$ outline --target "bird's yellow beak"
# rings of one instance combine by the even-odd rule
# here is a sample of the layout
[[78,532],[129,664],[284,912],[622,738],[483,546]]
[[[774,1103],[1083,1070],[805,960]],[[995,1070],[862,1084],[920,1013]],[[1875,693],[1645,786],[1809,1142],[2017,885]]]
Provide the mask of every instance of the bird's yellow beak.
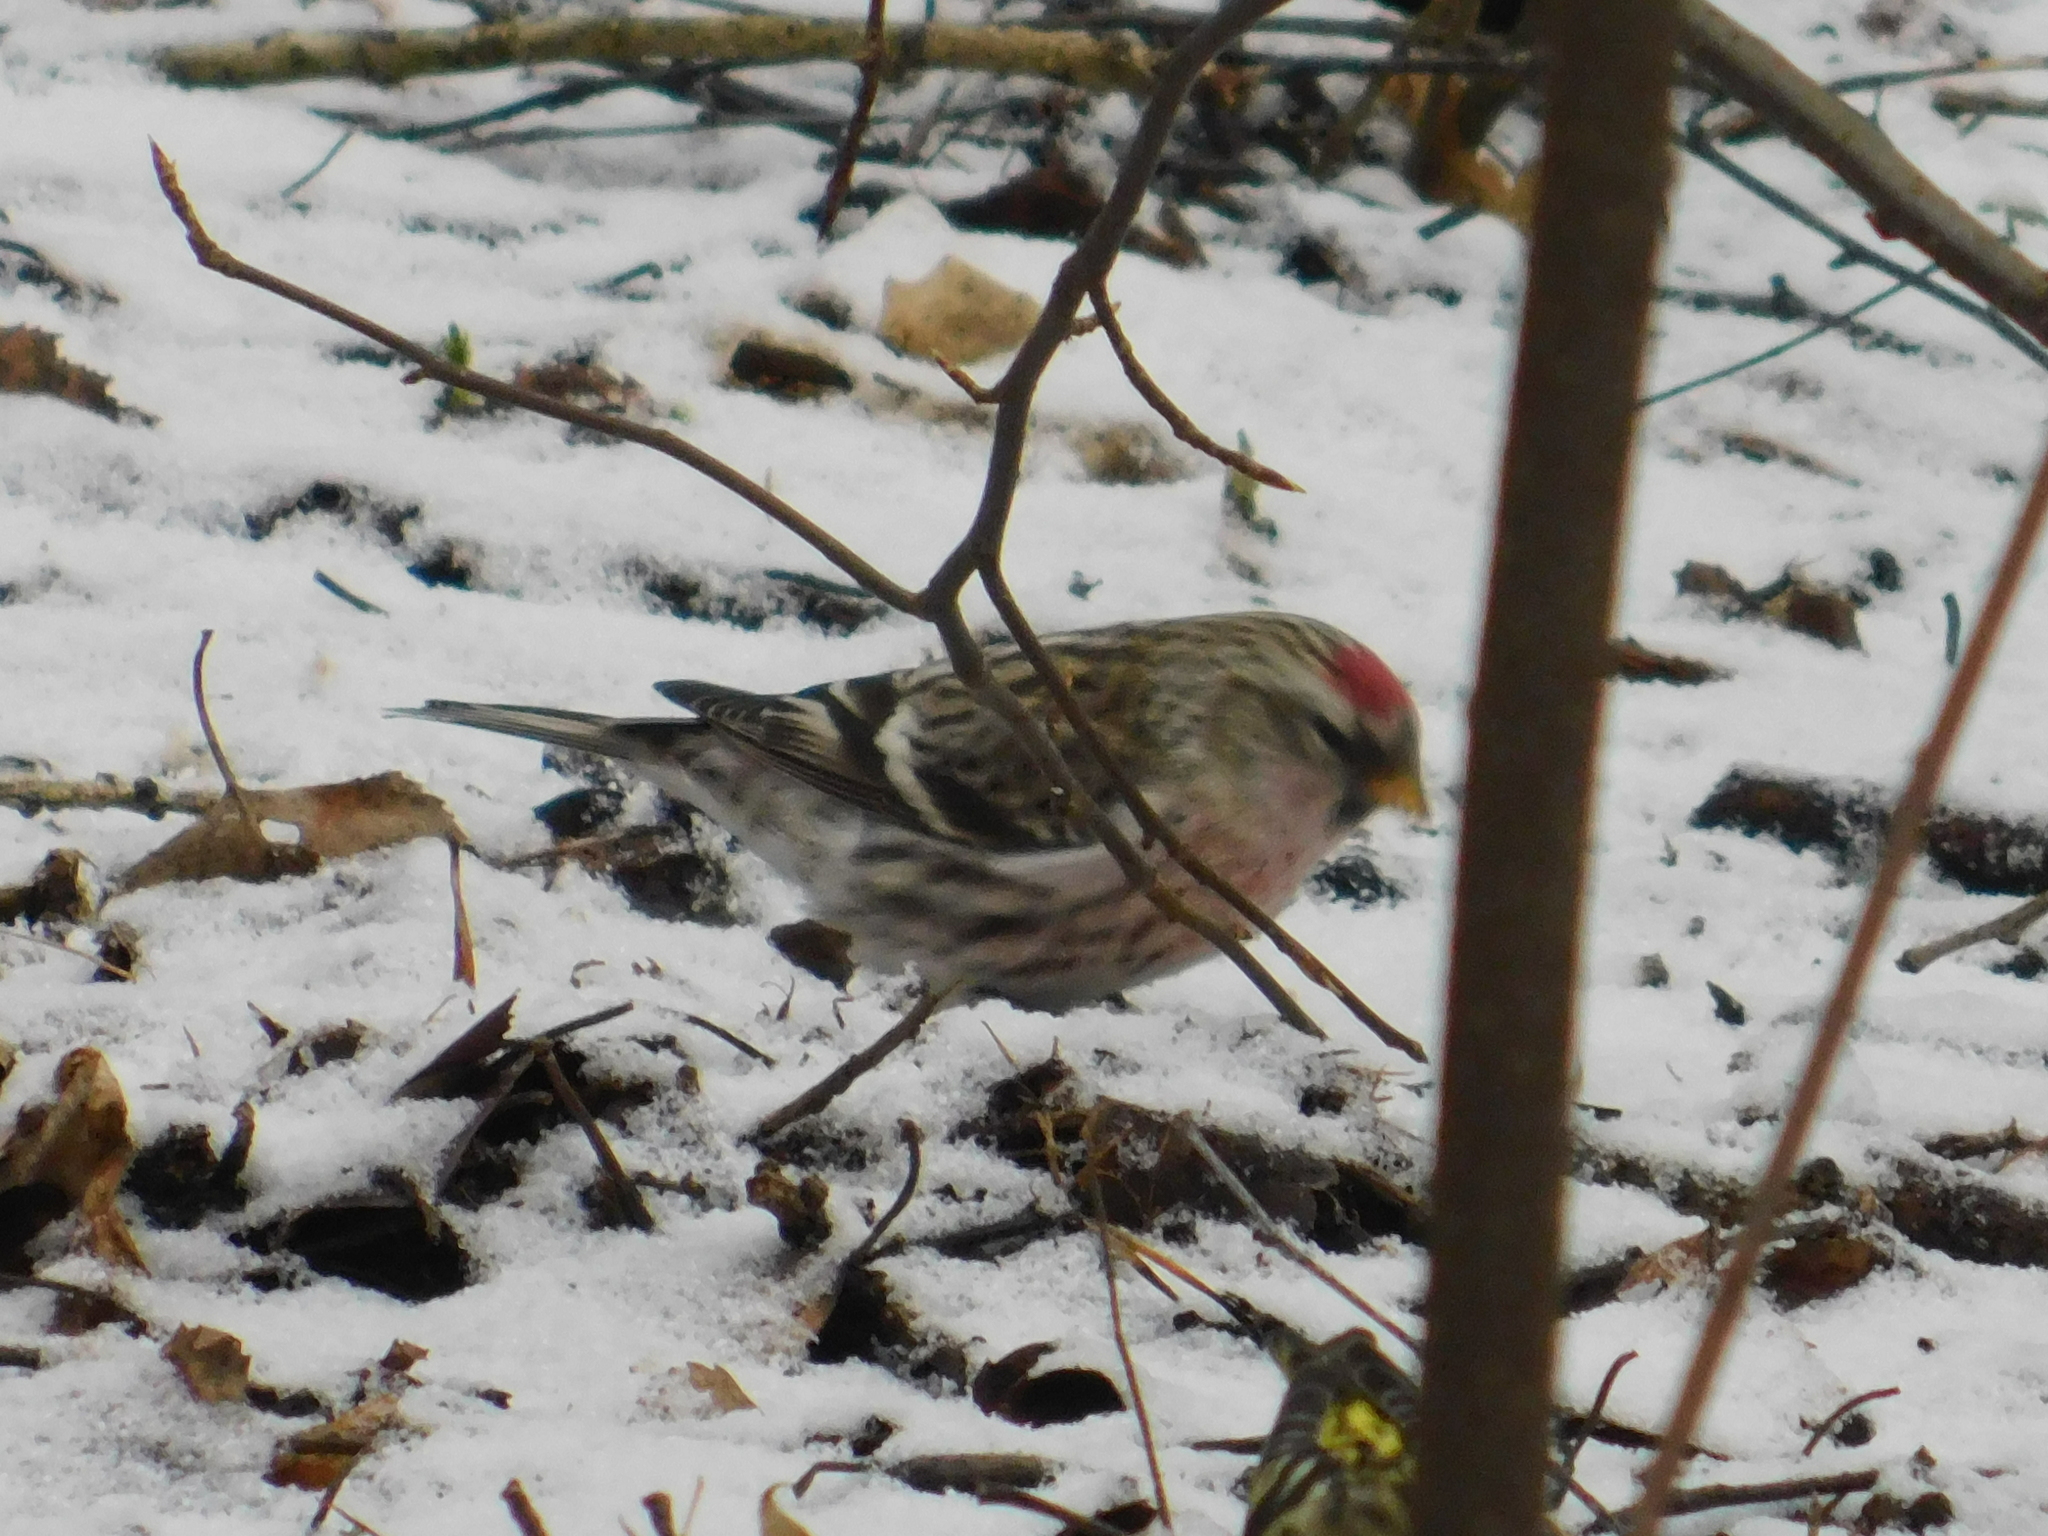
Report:
[[1398,809],[1405,813],[1414,824],[1427,824],[1430,820],[1430,811],[1419,769],[1400,770],[1370,781],[1368,787],[1376,805]]

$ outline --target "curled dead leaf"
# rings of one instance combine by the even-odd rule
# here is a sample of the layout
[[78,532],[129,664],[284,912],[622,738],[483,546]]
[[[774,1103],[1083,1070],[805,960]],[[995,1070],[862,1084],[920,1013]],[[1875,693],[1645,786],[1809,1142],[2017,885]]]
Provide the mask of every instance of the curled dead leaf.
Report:
[[264,1478],[271,1484],[321,1492],[339,1483],[384,1434],[406,1427],[397,1395],[388,1393],[373,1396],[330,1421],[287,1437],[280,1445]]
[[764,1490],[759,1503],[759,1516],[760,1536],[812,1536],[807,1528],[780,1508],[775,1499],[777,1491],[786,1485],[777,1483]]
[[[225,877],[254,883],[312,871],[323,861],[428,837],[467,841],[446,804],[403,773],[391,772],[357,780],[288,789],[243,789],[240,796],[225,795],[193,823],[123,874],[117,888],[125,893],[165,883]],[[262,832],[263,823],[288,823],[300,832],[297,843],[274,842]]]
[[32,326],[0,327],[0,392],[46,394],[114,420],[133,419],[152,425],[154,419],[121,403],[111,395],[109,377],[63,358],[61,338]]
[[181,1325],[161,1351],[162,1357],[171,1363],[197,1401],[212,1403],[245,1401],[249,1389],[250,1359],[239,1337],[207,1325]]
[[744,1410],[757,1410],[757,1405],[726,1368],[693,1361],[687,1363],[688,1378],[692,1386],[709,1398],[714,1413],[721,1415]]
[[84,1219],[88,1248],[103,1261],[145,1272],[146,1266],[113,1200],[136,1148],[128,1129],[126,1099],[110,1066],[98,1051],[82,1047],[67,1054],[57,1067],[54,1101],[23,1107],[9,1140],[0,1149],[0,1197],[22,1192],[16,1199],[0,1199],[0,1251],[19,1248],[52,1219],[74,1210]]
[[84,856],[75,849],[58,848],[46,855],[25,885],[0,887],[0,925],[23,921],[31,925],[47,923],[77,923],[90,921],[97,909],[97,897],[86,871]]

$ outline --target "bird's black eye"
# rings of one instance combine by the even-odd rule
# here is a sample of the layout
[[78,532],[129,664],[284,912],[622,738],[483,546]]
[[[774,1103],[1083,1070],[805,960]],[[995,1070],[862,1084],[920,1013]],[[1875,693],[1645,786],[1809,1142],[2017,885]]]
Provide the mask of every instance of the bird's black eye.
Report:
[[1326,718],[1319,717],[1315,723],[1315,728],[1322,739],[1340,759],[1347,759],[1354,755],[1356,749],[1350,737],[1338,726]]

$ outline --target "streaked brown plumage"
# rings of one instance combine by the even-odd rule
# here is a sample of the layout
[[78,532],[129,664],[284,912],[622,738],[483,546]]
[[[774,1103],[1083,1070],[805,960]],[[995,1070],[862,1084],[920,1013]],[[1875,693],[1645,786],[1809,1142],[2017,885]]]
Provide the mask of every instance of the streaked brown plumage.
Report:
[[[655,685],[695,718],[616,719],[548,709],[438,701],[397,713],[537,739],[621,760],[677,798],[696,805],[808,894],[813,917],[852,935],[856,961],[881,966],[915,965],[929,983],[1052,1009],[1090,1002],[1200,960],[1209,946],[1136,893],[1114,861],[1025,756],[1005,725],[941,663],[767,696],[689,680]],[[1408,693],[1372,652],[1322,622],[1270,611],[1115,626],[1046,638],[1069,685],[1146,799],[1187,844],[1267,911],[1285,905],[1314,864],[1379,804],[1422,812],[1417,718]],[[991,648],[991,672],[1044,721],[1078,781],[1136,837],[1136,824],[1106,775],[1056,714],[1042,682],[1014,647]],[[1169,878],[1220,917],[1227,909],[1171,870]]]

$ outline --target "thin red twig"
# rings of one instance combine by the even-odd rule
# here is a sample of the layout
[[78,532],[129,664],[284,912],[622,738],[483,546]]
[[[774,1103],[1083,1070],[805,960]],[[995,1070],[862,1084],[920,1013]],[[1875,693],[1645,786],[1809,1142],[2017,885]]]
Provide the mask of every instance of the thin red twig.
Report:
[[1871,1390],[1851,1397],[1836,1408],[1817,1425],[1802,1450],[1802,1456],[1810,1456],[1834,1426],[1857,1408],[1870,1402],[1900,1395],[1901,1388],[1894,1386],[1888,1388]]
[[1797,1163],[1858,1010],[1865,983],[1905,877],[1918,852],[1924,826],[1957,741],[2015,601],[2048,513],[2048,452],[2044,455],[2031,489],[2011,531],[1982,610],[1890,821],[1882,858],[1769,1161],[1748,1204],[1744,1226],[1728,1261],[1661,1446],[1644,1475],[1634,1531],[1651,1536],[1670,1498],[1682,1450],[1694,1434],[1739,1319],[1777,1213],[1784,1207]]
[[1278,490],[1299,493],[1302,487],[1243,452],[1229,448],[1207,435],[1179,408],[1149,374],[1137,356],[1110,303],[1106,277],[1089,289],[1096,318],[1133,389],[1167,424],[1177,439],[1245,476]]

